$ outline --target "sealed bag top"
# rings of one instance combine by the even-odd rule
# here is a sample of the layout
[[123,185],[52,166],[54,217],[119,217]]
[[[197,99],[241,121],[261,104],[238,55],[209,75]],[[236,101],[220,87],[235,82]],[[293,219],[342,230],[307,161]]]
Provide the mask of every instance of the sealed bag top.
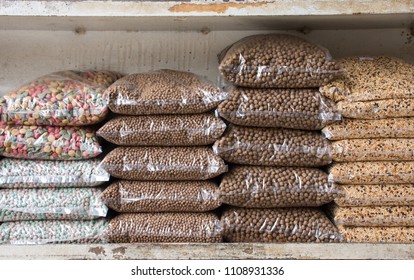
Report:
[[365,101],[400,98],[414,98],[414,65],[396,58],[380,56],[381,57],[353,57],[345,58],[340,61],[344,68],[344,75],[340,78],[333,81],[327,85],[320,88],[321,93],[335,101]]
[[230,82],[239,86],[259,88],[299,88],[318,87],[327,83],[341,73],[340,65],[333,60],[328,50],[299,37],[283,34],[265,34],[250,36],[242,39],[226,49],[219,55],[219,60],[220,64],[219,69],[223,77]]
[[2,121],[10,125],[42,125],[65,126],[78,126],[95,124],[103,120],[108,112],[108,99],[104,92],[106,88],[122,75],[114,72],[100,71],[62,71],[53,73],[40,77],[25,84],[5,95],[0,101],[0,107],[2,115]]
[[220,102],[226,98],[227,94],[223,92],[214,84],[192,73],[164,69],[156,71],[129,75],[122,78],[109,87],[106,92],[110,95],[110,103],[109,108],[114,112],[127,115],[177,114],[187,114],[207,112],[217,107]]

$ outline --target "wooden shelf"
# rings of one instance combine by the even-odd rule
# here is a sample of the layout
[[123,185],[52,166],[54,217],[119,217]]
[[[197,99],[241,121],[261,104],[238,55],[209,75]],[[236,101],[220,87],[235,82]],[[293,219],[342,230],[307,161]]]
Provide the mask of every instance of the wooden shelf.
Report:
[[161,259],[276,259],[410,259],[414,259],[414,244],[302,244],[287,243],[269,244],[255,243],[249,244],[245,243],[233,244],[225,244],[100,244],[78,245],[0,245],[0,259],[138,259],[142,260]]

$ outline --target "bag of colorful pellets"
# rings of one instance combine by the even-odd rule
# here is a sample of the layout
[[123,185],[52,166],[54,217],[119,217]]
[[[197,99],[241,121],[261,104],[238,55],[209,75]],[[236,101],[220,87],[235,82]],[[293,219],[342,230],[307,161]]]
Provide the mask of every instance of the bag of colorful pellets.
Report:
[[341,74],[341,67],[331,56],[328,50],[299,37],[285,34],[262,34],[245,37],[222,51],[219,55],[219,69],[222,76],[229,82],[242,87],[263,88],[309,88],[322,86]]
[[127,213],[119,215],[109,221],[108,234],[109,241],[115,243],[152,243],[156,242],[173,243],[187,242],[196,243],[218,243],[222,242],[222,229],[220,221],[214,213],[196,213],[174,212],[167,212],[163,213]]
[[102,191],[96,188],[33,188],[29,189],[0,189],[0,222],[30,220],[88,220],[106,216],[108,209],[100,198]]
[[6,222],[0,225],[0,244],[28,245],[35,244],[80,243],[102,243],[107,242],[107,232],[108,222],[104,219],[96,219],[98,220],[84,221],[54,220],[24,221],[10,222]]
[[225,174],[220,184],[221,198],[223,203],[234,206],[253,208],[295,207],[307,206],[308,207],[319,206],[328,203],[341,196],[340,187],[328,182],[328,174],[316,168],[280,167],[242,166],[234,166],[229,173]]
[[1,111],[2,119],[6,124],[13,125],[40,125],[63,126],[79,126],[95,124],[103,120],[106,116],[108,112],[108,97],[104,92],[107,87],[122,76],[118,73],[106,71],[61,71],[40,77],[32,81],[5,95],[1,103]]
[[336,102],[343,101],[355,102],[360,101],[374,101],[388,99],[398,99],[413,98],[414,90],[414,83],[413,79],[414,73],[414,64],[409,63],[397,58],[380,56],[381,57],[352,57],[344,58],[338,61],[344,66],[344,75],[337,79],[320,88],[321,93]]
[[223,227],[223,233],[224,241],[233,242],[298,242],[302,243],[309,242],[340,242],[344,240],[336,228],[322,211],[316,208],[284,208],[262,209],[242,208],[230,207],[223,212],[221,219]]
[[97,156],[103,151],[93,129],[89,128],[71,127],[31,126],[4,126],[0,128],[0,156],[24,159],[76,160],[92,158]]
[[206,181],[119,181],[112,184],[105,189],[101,197],[108,207],[122,213],[149,212],[203,212],[213,210],[217,208],[221,205],[219,188],[214,182]]
[[341,118],[340,114],[336,111],[334,102],[320,95],[319,90],[309,89],[253,89],[237,87],[232,87],[228,89],[229,93],[229,98],[220,104],[218,108],[220,116],[234,124],[243,126],[264,127],[278,127],[307,130],[319,130],[327,125],[340,120]]
[[57,187],[92,187],[97,186],[109,181],[110,175],[100,165],[100,160],[96,159],[76,161],[31,160],[17,159],[9,159],[5,158],[0,160],[0,188],[34,188]]
[[112,143],[124,146],[183,146],[206,145],[212,144],[216,140],[222,135],[226,127],[225,123],[219,118],[211,114],[191,114],[187,115],[162,115],[140,116],[120,116],[109,121],[97,131],[97,135]]
[[306,131],[290,129],[274,128],[264,128],[246,127],[231,125],[222,138],[216,141],[213,147],[214,152],[228,162],[244,165],[283,166],[308,167],[315,167],[327,165],[332,161],[332,150],[330,142],[322,137],[321,133],[314,131]]
[[386,226],[390,227],[395,226],[414,226],[414,206],[372,206],[350,207],[344,207],[333,204],[329,206],[329,213],[336,225],[345,226]]
[[201,113],[210,111],[216,108],[219,103],[227,97],[227,93],[223,91],[213,83],[202,78],[192,73],[165,69],[156,71],[128,75],[120,79],[112,85],[106,91],[110,97],[110,101],[109,108],[115,113],[127,115],[189,114]]
[[202,146],[204,147],[119,147],[110,152],[104,159],[102,163],[103,168],[109,172],[114,177],[127,180],[136,180],[157,181],[161,180],[172,181],[203,180],[214,178],[227,171],[227,166],[223,160],[218,156],[214,154],[211,148]]

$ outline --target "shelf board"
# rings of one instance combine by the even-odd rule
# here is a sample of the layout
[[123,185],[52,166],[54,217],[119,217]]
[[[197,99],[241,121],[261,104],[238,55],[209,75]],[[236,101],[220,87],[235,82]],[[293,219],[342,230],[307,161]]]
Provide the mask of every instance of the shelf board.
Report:
[[414,244],[371,244],[353,243],[329,244],[281,243],[254,243],[192,244],[157,244],[100,244],[74,245],[70,244],[60,245],[0,245],[0,259],[139,259],[143,260],[160,259],[414,259]]
[[372,14],[387,14],[414,13],[414,0],[362,0],[358,1],[350,0],[333,1],[329,0],[279,0],[275,1],[265,0],[216,0],[158,1],[154,0],[140,1],[123,0],[113,1],[83,1],[79,0],[51,1],[2,0],[0,4],[0,15],[19,16],[95,16],[125,17],[150,16],[242,16],[248,15],[267,16],[341,15]]
[[91,30],[121,30],[132,31],[165,30],[233,30],[254,30],[321,29],[401,28],[408,28],[414,23],[414,0],[404,1],[392,0],[364,0],[360,1],[348,0],[335,1],[327,0],[287,0],[269,1],[264,0],[248,1],[225,0],[183,1],[128,1],[124,0],[114,1],[36,1],[2,0],[0,4],[0,29],[7,30],[72,30],[77,28]]

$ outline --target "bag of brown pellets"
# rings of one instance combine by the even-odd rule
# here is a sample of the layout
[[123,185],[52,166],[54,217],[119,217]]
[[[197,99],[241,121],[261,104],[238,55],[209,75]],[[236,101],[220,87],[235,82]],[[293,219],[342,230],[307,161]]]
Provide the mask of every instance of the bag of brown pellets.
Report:
[[369,162],[355,162],[335,163],[330,166],[329,171],[329,181],[340,184],[349,184],[353,185],[368,184],[409,184],[414,182],[414,162],[410,161],[380,161],[376,162],[373,161]]
[[413,98],[414,90],[414,65],[397,58],[384,57],[351,57],[338,60],[344,68],[344,75],[319,89],[322,94],[335,101],[349,101],[353,102],[358,101],[367,101],[389,99],[394,99]]
[[374,227],[397,226],[414,226],[414,207],[410,206],[377,206],[355,207],[342,207],[334,204],[329,207],[329,214],[336,225],[347,226],[370,226]]
[[339,197],[335,198],[335,203],[340,206],[414,206],[414,184],[383,184],[371,185],[337,185],[342,191],[343,195]]
[[123,213],[150,212],[203,212],[213,210],[217,208],[221,205],[219,189],[215,183],[207,181],[119,181],[112,184],[104,190],[101,197],[105,204],[110,208],[118,212]]
[[92,187],[97,186],[109,181],[110,175],[100,165],[100,160],[96,159],[76,161],[31,160],[12,159],[5,158],[0,160],[0,188],[27,188],[66,187]]
[[335,106],[334,102],[320,95],[317,90],[309,89],[254,89],[233,87],[229,89],[229,98],[220,104],[218,108],[220,116],[232,123],[243,126],[264,127],[278,127],[308,130],[320,130],[325,126],[341,119],[340,114],[336,112]]
[[323,136],[331,140],[355,139],[382,138],[414,138],[414,123],[412,118],[392,118],[388,119],[371,120],[353,119],[343,119],[342,122],[329,125],[322,130]]
[[119,73],[104,71],[62,71],[43,76],[21,86],[17,89],[5,95],[1,102],[0,109],[2,121],[10,125],[39,125],[62,126],[79,126],[95,124],[103,120],[106,116],[108,112],[108,97],[104,92],[107,87],[121,77]]
[[219,69],[222,76],[228,81],[238,86],[260,88],[305,88],[318,87],[324,85],[342,73],[339,64],[333,60],[328,50],[299,37],[283,34],[265,34],[246,37],[223,50],[219,57]]
[[337,107],[339,112],[346,118],[367,119],[380,119],[389,118],[410,117],[414,117],[414,99],[410,99],[391,99],[370,101],[356,102],[352,102],[342,101],[337,103]]
[[211,213],[138,213],[122,214],[112,219],[109,224],[108,236],[110,242],[117,243],[152,243],[156,242],[173,243],[185,242],[200,243],[217,243],[222,242],[222,229],[220,221],[215,214]]
[[324,172],[318,169],[311,168],[285,167],[269,167],[247,166],[234,166],[229,173],[225,174],[220,185],[221,196],[222,202],[234,206],[253,208],[295,207],[310,206],[319,206],[330,202],[341,195],[338,187],[328,182],[328,175]]
[[100,198],[102,191],[96,188],[35,188],[31,189],[0,189],[0,222],[30,220],[86,220],[95,219],[106,216],[108,209]]
[[214,84],[192,73],[164,69],[156,71],[129,75],[120,79],[108,88],[106,92],[110,97],[109,109],[114,112],[125,115],[181,114],[191,114],[207,112],[217,107],[219,103],[227,97],[227,93],[223,92]]
[[342,237],[338,232],[336,228],[322,211],[316,208],[285,208],[263,209],[240,208],[230,207],[224,211],[221,219],[223,227],[223,236],[225,241],[232,242],[270,242],[274,243],[279,242],[342,242]]
[[380,139],[359,139],[341,140],[332,142],[332,161],[339,162],[369,161],[414,161],[414,153],[412,149],[414,145],[414,138],[400,138],[384,139],[378,138]]
[[381,227],[347,227],[337,227],[348,243],[414,243],[414,227],[391,227],[387,226]]
[[207,147],[118,147],[109,153],[104,159],[102,163],[103,168],[109,172],[114,177],[129,180],[146,180],[150,181],[167,180],[177,181],[186,180],[203,180],[213,178],[227,171],[227,166],[221,158],[213,153],[212,149]]
[[327,165],[331,162],[332,154],[330,142],[323,138],[321,134],[317,132],[275,128],[263,128],[243,127],[231,125],[222,138],[216,141],[213,147],[214,152],[228,162],[239,164],[270,166],[285,166],[314,167]]
[[183,146],[206,145],[212,144],[216,140],[222,135],[226,127],[225,123],[221,119],[216,117],[212,114],[196,114],[192,115],[163,115],[141,116],[121,116],[110,120],[102,127],[97,131],[97,135],[115,144],[125,146]]
[[102,243],[107,242],[107,233],[108,222],[104,219],[96,219],[98,220],[85,221],[53,220],[27,221],[7,222],[0,225],[0,244],[32,245],[33,244],[49,244],[72,243],[76,244],[85,243]]

